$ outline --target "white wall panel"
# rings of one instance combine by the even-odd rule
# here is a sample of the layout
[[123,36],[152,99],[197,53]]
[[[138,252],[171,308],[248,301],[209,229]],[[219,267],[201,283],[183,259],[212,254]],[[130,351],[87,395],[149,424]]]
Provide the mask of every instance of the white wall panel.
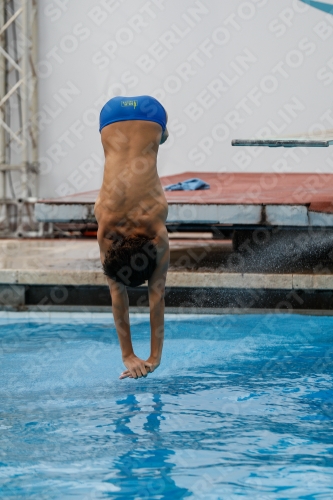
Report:
[[213,0],[79,0],[39,0],[40,53],[39,74],[40,90],[41,166],[40,191],[42,196],[52,197],[99,188],[102,177],[103,157],[98,128],[99,111],[106,100],[116,95],[150,94],[158,97],[169,113],[170,140],[161,148],[159,158],[159,174],[166,175],[187,171],[246,172],[332,172],[333,148],[301,149],[231,148],[231,138],[250,138],[266,127],[263,133],[286,134],[333,127],[332,93],[333,89],[333,15],[298,0],[233,0],[228,2]]

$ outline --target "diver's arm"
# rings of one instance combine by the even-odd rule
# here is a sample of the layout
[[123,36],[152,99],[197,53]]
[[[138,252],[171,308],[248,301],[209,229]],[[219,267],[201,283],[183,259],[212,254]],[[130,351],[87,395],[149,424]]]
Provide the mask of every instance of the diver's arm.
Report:
[[[129,316],[129,301],[126,286],[107,277],[107,280],[111,296],[113,317],[115,326],[119,340],[123,360],[133,354],[133,348],[131,338]],[[107,227],[103,218],[103,212],[100,205],[100,202],[96,202],[95,207],[95,215],[98,222],[98,227],[97,238],[100,250],[100,257],[102,265],[103,265],[110,243],[105,236],[107,232]]]
[[147,375],[151,368],[150,363],[137,357],[134,353],[131,337],[129,315],[129,303],[127,291],[125,285],[116,282],[108,278],[109,285],[112,302],[112,310],[116,329],[122,353],[122,360],[127,369],[120,374],[120,379],[128,377],[135,378],[139,378]]
[[112,310],[116,329],[118,336],[123,359],[133,354],[134,354],[131,338],[129,316],[129,303],[127,291],[125,286],[108,278],[108,282],[112,301]]
[[164,312],[165,306],[164,293],[154,291],[150,289],[149,292],[150,317],[151,335],[151,342],[150,355],[147,361],[153,365],[152,371],[159,366],[161,360],[162,354],[163,345],[164,337]]
[[159,365],[161,360],[164,336],[164,331],[165,285],[170,256],[168,240],[164,242],[163,252],[158,261],[157,267],[148,282],[150,314],[151,338],[151,348],[150,355],[147,361],[152,364],[154,369]]

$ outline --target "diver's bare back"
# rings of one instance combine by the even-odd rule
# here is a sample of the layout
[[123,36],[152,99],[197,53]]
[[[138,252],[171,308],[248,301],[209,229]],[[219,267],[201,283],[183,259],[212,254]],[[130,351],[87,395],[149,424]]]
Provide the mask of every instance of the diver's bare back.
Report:
[[155,122],[139,120],[130,120],[113,123],[104,127],[100,133],[105,155],[105,164],[103,182],[95,207],[95,212],[98,223],[104,234],[108,230],[121,232],[129,235],[138,232],[142,229],[144,233],[156,233],[161,225],[165,225],[168,207],[157,171],[157,156],[161,135],[161,126]]

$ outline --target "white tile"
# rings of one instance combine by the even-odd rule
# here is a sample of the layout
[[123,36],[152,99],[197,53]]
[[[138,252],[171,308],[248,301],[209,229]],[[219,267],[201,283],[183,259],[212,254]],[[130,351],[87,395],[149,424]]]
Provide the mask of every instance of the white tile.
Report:
[[306,206],[298,205],[266,205],[265,209],[266,213],[266,219],[269,224],[284,226],[288,225],[291,226],[308,226],[309,224],[307,208]]
[[38,322],[49,322],[50,318],[50,313],[46,311],[29,311],[29,313],[28,315],[29,321]]
[[313,280],[313,289],[318,290],[333,290],[333,275],[314,275]]
[[73,204],[61,204],[63,205],[55,204],[49,204],[37,203],[35,207],[35,215],[37,220],[42,222],[46,221],[53,222],[67,222],[68,220],[77,221],[87,220],[89,215],[89,211],[88,207],[84,204],[77,205]]
[[0,269],[0,284],[16,284],[17,282],[17,271],[10,269]]
[[218,221],[223,224],[224,223],[237,224],[259,224],[261,217],[261,205],[240,205],[218,205],[217,207]]
[[296,289],[305,289],[303,290],[309,289],[313,289],[313,280],[314,276],[313,275],[295,274],[293,276],[293,288]]
[[309,217],[309,224],[312,226],[318,226],[322,227],[329,226],[333,226],[333,214],[321,213],[314,212],[308,211]]

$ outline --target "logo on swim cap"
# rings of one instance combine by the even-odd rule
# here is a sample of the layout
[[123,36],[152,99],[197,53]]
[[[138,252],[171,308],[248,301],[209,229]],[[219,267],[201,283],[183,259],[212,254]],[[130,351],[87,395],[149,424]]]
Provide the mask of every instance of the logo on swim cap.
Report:
[[123,107],[127,107],[131,106],[135,108],[134,109],[138,106],[138,101],[136,100],[128,100],[126,101],[121,101],[121,106]]

